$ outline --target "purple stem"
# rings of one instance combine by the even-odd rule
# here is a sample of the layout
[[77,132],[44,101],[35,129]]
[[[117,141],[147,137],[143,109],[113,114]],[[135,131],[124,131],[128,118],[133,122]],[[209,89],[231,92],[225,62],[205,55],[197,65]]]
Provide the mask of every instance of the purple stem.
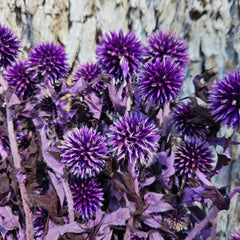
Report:
[[[14,111],[9,109],[9,104],[5,98],[6,102],[7,123],[10,146],[13,159],[14,165],[17,170],[21,169],[21,160],[20,156],[18,152],[18,145],[17,145],[13,122]],[[22,199],[24,212],[25,212],[26,230],[26,239],[28,240],[32,240],[33,232],[32,212],[29,206],[29,201],[26,190],[25,184],[22,182],[18,181],[19,186],[20,190],[20,194]],[[4,91],[7,91],[8,86],[7,84],[1,75],[0,76],[0,83],[3,88]]]

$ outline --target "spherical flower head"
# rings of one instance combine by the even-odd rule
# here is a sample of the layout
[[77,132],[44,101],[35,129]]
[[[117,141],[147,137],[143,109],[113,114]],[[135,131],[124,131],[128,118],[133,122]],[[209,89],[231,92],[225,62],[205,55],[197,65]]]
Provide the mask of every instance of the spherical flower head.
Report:
[[185,209],[181,207],[179,207],[175,209],[168,212],[164,217],[164,221],[168,224],[169,228],[177,232],[178,232],[182,231],[186,229],[188,224],[188,218],[186,213],[187,213]]
[[118,34],[114,31],[109,34],[105,34],[106,39],[100,38],[102,44],[97,46],[96,52],[99,63],[106,72],[114,76],[115,78],[120,79],[120,78],[127,79],[128,76],[131,80],[131,75],[136,72],[136,71],[142,63],[145,50],[141,42],[137,38],[136,36],[128,31],[125,36],[121,29]]
[[157,59],[155,63],[149,62],[145,67],[139,79],[139,88],[143,95],[146,101],[151,101],[156,104],[159,105],[167,103],[177,97],[181,90],[182,85],[184,80],[183,78],[183,74],[181,70],[176,63],[173,62],[168,59],[162,62],[160,59]]
[[102,171],[105,166],[105,160],[108,153],[105,138],[98,133],[92,128],[89,129],[86,125],[80,129],[75,128],[66,134],[62,143],[61,150],[62,161],[69,170],[70,172],[79,177],[82,178],[94,177],[101,171]]
[[200,171],[202,173],[206,176],[210,176],[212,167],[213,159],[213,155],[211,150],[209,146],[206,141],[199,138],[195,139],[196,138],[188,138],[182,142],[180,146],[178,146],[176,151],[175,154],[175,162],[176,172],[184,177],[194,177],[196,171]]
[[47,81],[45,82],[50,81],[50,83],[54,85],[54,84],[59,83],[62,78],[67,77],[69,70],[67,62],[66,54],[63,47],[59,45],[55,45],[54,43],[42,43],[42,44],[35,46],[29,53],[28,62],[28,66],[33,79],[36,82]]
[[145,165],[152,161],[153,157],[156,152],[158,147],[159,135],[158,130],[153,122],[149,121],[147,117],[142,114],[138,112],[131,112],[128,114],[121,118],[117,121],[110,127],[109,140],[109,144],[112,152],[117,156],[118,160],[128,158],[130,162],[133,166],[138,166],[138,164]]
[[240,240],[240,229],[238,225],[235,229],[235,231],[231,233],[230,238],[230,240]]
[[22,97],[24,100],[32,96],[34,92],[35,89],[34,84],[31,79],[31,75],[29,72],[26,61],[21,61],[17,63],[16,63],[8,68],[6,73],[6,77],[5,77],[8,83],[8,85],[13,87],[17,90],[15,92],[18,97]]
[[37,237],[41,237],[41,239],[43,239],[45,234],[45,227],[47,222],[48,216],[48,211],[43,208],[37,208],[37,210],[33,218],[33,225],[36,238]]
[[196,138],[200,137],[205,138],[208,132],[207,126],[205,122],[200,122],[195,120],[198,118],[198,114],[196,113],[194,108],[190,106],[190,102],[189,101],[186,105],[183,101],[180,105],[176,106],[176,107],[173,111],[173,122],[175,126],[177,132],[183,135],[184,136],[194,137]]
[[71,191],[73,196],[74,206],[75,211],[81,214],[81,219],[84,220],[88,220],[94,217],[98,209],[102,206],[103,196],[103,189],[99,187],[99,185],[94,178],[90,178],[92,179],[75,179],[73,182],[70,186]]
[[72,79],[72,82],[76,82],[77,81],[81,78],[87,83],[92,84],[93,89],[97,92],[100,93],[104,90],[104,81],[100,79],[99,81],[95,82],[96,78],[100,75],[102,71],[98,64],[88,63],[87,63],[79,66]]
[[6,68],[12,64],[16,59],[20,50],[20,41],[17,40],[17,36],[8,28],[2,25],[0,25],[0,66]]
[[240,129],[240,75],[238,71],[234,71],[236,72],[229,73],[221,80],[216,83],[213,87],[209,94],[209,105],[211,109],[210,111],[213,116],[215,120],[219,121],[223,124],[225,124],[229,127]]
[[188,65],[189,61],[188,50],[188,46],[186,42],[185,42],[183,38],[177,36],[171,32],[164,33],[160,30],[151,35],[148,40],[149,47],[148,48],[148,52],[147,56],[149,56],[154,61],[158,58],[162,60],[165,58],[169,58],[176,63],[178,63],[181,67],[185,67]]

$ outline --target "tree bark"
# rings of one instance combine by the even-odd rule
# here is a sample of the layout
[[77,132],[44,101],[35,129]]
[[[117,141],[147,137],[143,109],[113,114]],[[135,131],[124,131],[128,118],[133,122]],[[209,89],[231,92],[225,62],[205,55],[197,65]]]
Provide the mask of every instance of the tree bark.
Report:
[[[65,47],[72,70],[80,63],[95,61],[95,51],[98,37],[112,30],[124,29],[125,33],[128,29],[133,32],[144,41],[149,34],[158,29],[175,32],[186,39],[189,43],[190,65],[187,71],[184,95],[194,95],[193,76],[213,67],[212,76],[215,80],[221,77],[227,72],[239,68],[240,50],[240,23],[239,18],[240,8],[239,1],[205,0],[103,0],[40,0],[36,1],[30,0],[0,0],[0,23],[11,28],[22,42],[23,52],[21,57],[25,57],[32,46],[45,41],[51,41],[60,43]],[[239,221],[240,217],[239,197],[235,196],[228,211],[224,211],[218,215],[218,239],[228,239],[229,233]],[[214,179],[218,186],[229,186],[229,191],[240,184],[239,172],[240,168],[240,154],[239,147],[233,147],[231,153],[233,160],[231,164],[223,170],[221,174]],[[221,134],[230,134],[230,130],[222,129]],[[234,139],[240,141],[240,136],[237,132]]]

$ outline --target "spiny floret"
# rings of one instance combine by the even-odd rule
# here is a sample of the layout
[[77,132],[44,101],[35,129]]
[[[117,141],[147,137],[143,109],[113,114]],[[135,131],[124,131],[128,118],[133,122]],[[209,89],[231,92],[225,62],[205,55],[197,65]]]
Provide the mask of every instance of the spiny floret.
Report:
[[23,99],[26,99],[32,96],[34,92],[34,84],[31,79],[31,75],[29,72],[26,61],[21,61],[17,63],[16,63],[8,68],[7,70],[5,79],[7,80],[9,86],[11,86],[15,88],[16,90],[15,92],[18,97],[23,97]]
[[188,46],[186,42],[185,42],[183,38],[177,36],[171,32],[164,33],[160,30],[158,30],[151,35],[148,40],[148,46],[149,44],[147,56],[150,57],[151,61],[155,61],[158,58],[160,58],[162,62],[164,58],[169,58],[176,63],[178,63],[181,68],[182,68],[187,66],[189,62],[188,51]]
[[215,84],[209,94],[209,101],[210,111],[216,121],[220,121],[222,124],[226,124],[229,127],[240,129],[240,75],[238,69],[235,72],[229,73],[222,79]]
[[95,177],[100,171],[102,171],[105,166],[105,160],[108,153],[105,138],[98,133],[93,128],[89,128],[86,126],[84,126],[80,129],[76,128],[72,130],[65,135],[61,147],[60,145],[62,161],[70,172],[77,176],[81,178]]
[[183,101],[181,104],[176,106],[176,107],[173,111],[173,122],[175,126],[177,132],[183,135],[184,136],[194,137],[196,138],[200,137],[205,138],[208,132],[207,125],[205,122],[199,120],[199,116],[198,114],[193,107],[190,106],[190,102],[189,101],[186,105]]
[[240,240],[240,229],[238,225],[236,228],[235,226],[235,231],[231,233],[230,238],[230,240]]
[[43,208],[38,207],[36,212],[33,218],[33,222],[34,232],[36,237],[43,237],[40,239],[43,239],[45,234],[45,229],[48,219],[48,211]]
[[101,45],[97,45],[96,55],[97,53],[97,58],[99,63],[106,72],[107,73],[112,75],[119,80],[120,78],[127,79],[127,78],[131,79],[131,75],[135,73],[143,61],[145,50],[141,42],[137,38],[136,36],[128,31],[126,35],[124,35],[123,30],[120,30],[118,34],[114,31],[109,34],[105,34],[106,39],[100,37]]
[[152,101],[153,104],[161,105],[169,102],[177,97],[180,92],[184,81],[183,74],[181,70],[176,63],[173,62],[168,59],[162,62],[160,59],[157,59],[155,63],[151,62],[146,65],[139,78],[139,87],[144,97],[146,102]]
[[182,141],[181,145],[178,146],[176,151],[175,154],[175,162],[176,172],[180,175],[184,177],[194,177],[196,171],[200,171],[202,173],[206,176],[210,176],[211,174],[213,159],[213,155],[211,150],[210,147],[206,141],[201,139],[202,138],[189,138],[183,141]]
[[43,81],[45,82],[50,81],[50,83],[54,85],[55,84],[59,82],[65,77],[67,77],[69,70],[69,68],[67,62],[66,54],[63,47],[57,44],[51,43],[43,43],[34,47],[29,53],[28,61],[28,65],[30,72],[32,75],[33,80],[38,83]]
[[90,178],[92,179],[74,179],[71,184],[70,187],[73,196],[74,206],[75,211],[81,214],[80,218],[83,220],[88,220],[94,217],[98,209],[102,206],[102,202],[104,201],[103,194],[103,189],[99,187],[99,185],[94,178]]
[[17,37],[9,28],[2,25],[0,25],[0,66],[6,68],[16,61],[17,58],[20,51],[20,41],[17,40]]
[[158,146],[159,135],[158,130],[153,122],[151,121],[145,116],[139,112],[130,112],[130,113],[121,118],[113,124],[110,128],[109,139],[108,141],[112,152],[117,156],[118,160],[127,159],[128,157],[130,162],[133,166],[137,166],[138,164],[145,165],[150,162],[153,158],[157,150]]

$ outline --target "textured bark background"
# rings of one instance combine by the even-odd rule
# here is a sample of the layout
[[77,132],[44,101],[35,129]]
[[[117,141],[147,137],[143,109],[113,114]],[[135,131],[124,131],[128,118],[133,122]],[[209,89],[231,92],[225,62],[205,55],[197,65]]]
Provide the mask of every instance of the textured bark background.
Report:
[[[187,73],[187,80],[185,86],[185,95],[194,95],[192,79],[195,75],[207,69],[214,67],[215,78],[221,77],[224,73],[239,68],[240,52],[240,4],[238,0],[140,0],[20,0],[0,0],[0,23],[10,27],[19,37],[26,52],[35,44],[45,41],[52,41],[60,43],[65,47],[72,70],[80,63],[95,60],[95,50],[99,35],[103,35],[111,30],[129,29],[144,41],[149,34],[158,29],[165,31],[171,30],[182,36],[189,42],[191,63]],[[222,211],[218,216],[218,239],[228,239],[229,233],[240,220],[240,204],[237,196],[232,201],[229,211]],[[215,180],[219,186],[229,185],[229,190],[240,185],[240,154],[238,148],[233,148],[231,153],[234,159],[231,165],[224,170]],[[237,133],[235,139],[240,141],[240,137]],[[222,131],[223,135],[226,131],[229,135],[229,130]]]

